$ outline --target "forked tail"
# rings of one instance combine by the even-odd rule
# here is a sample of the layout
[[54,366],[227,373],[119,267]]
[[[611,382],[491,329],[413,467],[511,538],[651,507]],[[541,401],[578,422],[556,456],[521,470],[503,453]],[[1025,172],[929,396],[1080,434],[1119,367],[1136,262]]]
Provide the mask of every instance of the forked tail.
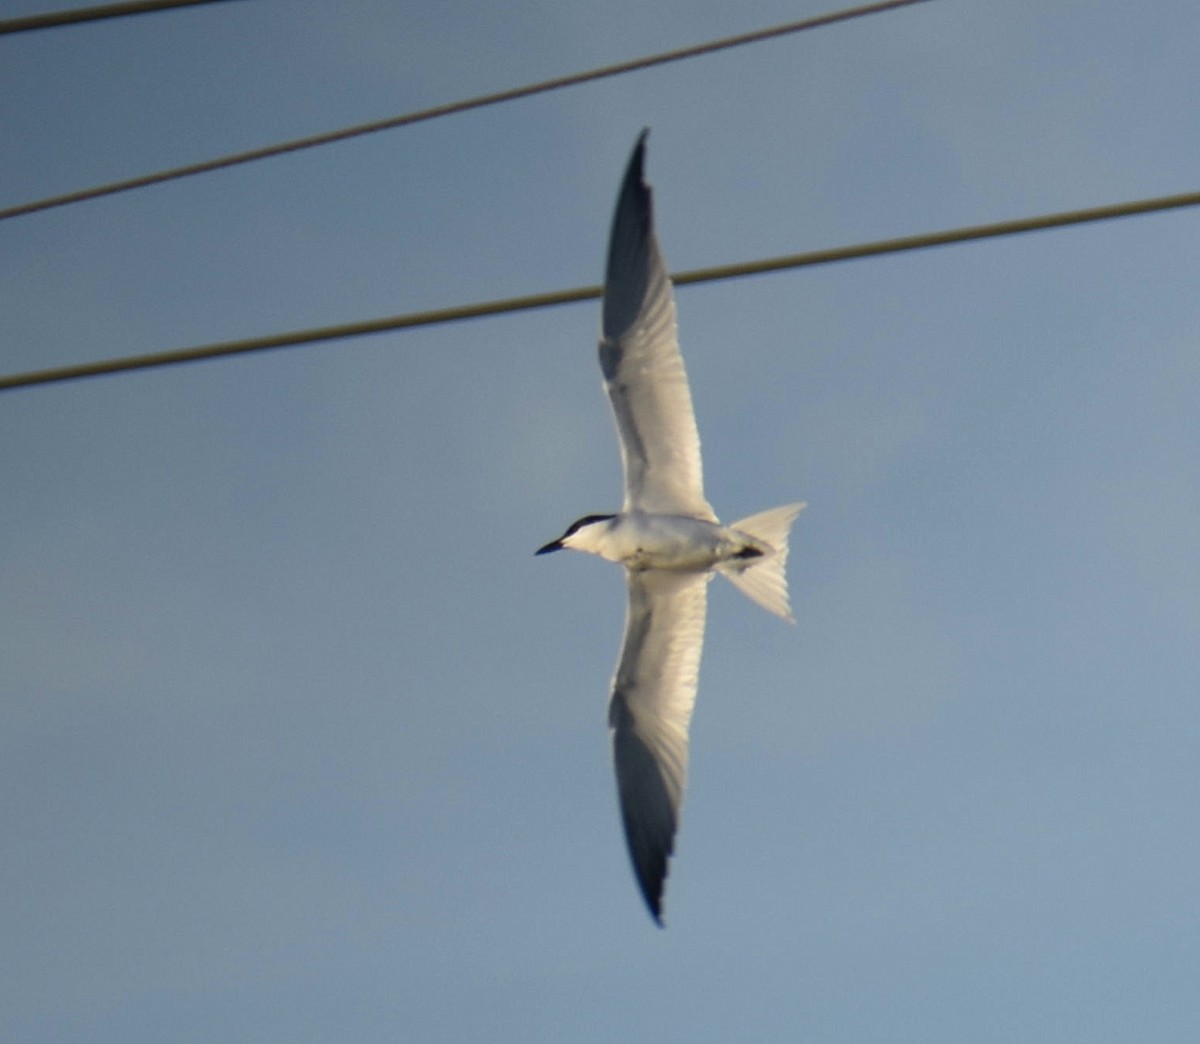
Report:
[[794,623],[789,606],[786,573],[789,532],[793,522],[807,504],[793,503],[755,514],[733,524],[729,528],[744,533],[771,549],[760,557],[729,560],[717,567],[734,585],[752,600],[770,612]]

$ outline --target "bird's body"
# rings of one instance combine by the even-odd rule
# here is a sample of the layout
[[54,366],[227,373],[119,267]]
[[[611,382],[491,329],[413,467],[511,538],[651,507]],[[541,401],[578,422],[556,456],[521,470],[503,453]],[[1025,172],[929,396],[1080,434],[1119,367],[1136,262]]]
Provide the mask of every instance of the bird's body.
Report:
[[789,504],[722,527],[704,496],[700,448],[686,374],[676,338],[675,308],[670,280],[654,234],[650,191],[643,178],[646,131],[642,133],[631,157],[617,203],[610,237],[599,358],[620,441],[626,493],[620,513],[583,516],[537,554],[569,548],[593,554],[626,567],[628,602],[625,631],[609,707],[614,763],[627,842],[641,891],[654,918],[661,924],[662,894],[686,785],[689,725],[696,692],[704,630],[708,581],[719,572],[761,606],[790,621],[785,573],[789,528],[804,504]]
[[649,513],[633,509],[581,528],[562,542],[564,547],[588,552],[633,570],[650,569],[689,572],[707,572],[722,563],[733,561],[741,562],[768,553],[772,550],[750,536],[707,520],[679,514]]

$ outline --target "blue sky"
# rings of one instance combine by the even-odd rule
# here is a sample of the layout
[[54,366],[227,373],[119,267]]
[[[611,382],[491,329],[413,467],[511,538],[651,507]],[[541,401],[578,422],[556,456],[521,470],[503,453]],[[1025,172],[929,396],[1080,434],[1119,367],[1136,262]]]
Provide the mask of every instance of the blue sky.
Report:
[[[1200,451],[1200,213],[1181,212],[680,290],[678,304],[712,503],[724,519],[804,498],[790,560],[794,629],[715,584],[693,736],[691,784],[661,932],[641,907],[620,836],[603,714],[625,606],[620,571],[584,556],[532,557],[574,517],[619,505],[619,460],[595,360],[596,303],[0,395],[0,1037],[20,1042],[613,1041],[1193,1041],[1200,1030],[1199,775]],[[1195,100],[1195,4],[929,2],[914,9],[0,224],[0,357],[10,372],[599,282],[611,205],[635,134],[650,125],[649,169],[667,261],[677,270],[1198,188],[1200,120]],[[0,39],[1,206],[830,10],[817,2],[423,4],[250,1]],[[61,6],[11,0],[9,17]]]

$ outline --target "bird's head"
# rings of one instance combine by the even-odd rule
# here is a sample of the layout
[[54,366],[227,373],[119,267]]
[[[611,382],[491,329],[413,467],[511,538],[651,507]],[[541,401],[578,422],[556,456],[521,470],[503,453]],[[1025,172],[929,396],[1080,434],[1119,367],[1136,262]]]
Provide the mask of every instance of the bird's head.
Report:
[[600,539],[609,529],[608,523],[616,516],[611,514],[586,515],[572,523],[561,537],[539,548],[534,554],[540,555],[566,548],[596,553]]

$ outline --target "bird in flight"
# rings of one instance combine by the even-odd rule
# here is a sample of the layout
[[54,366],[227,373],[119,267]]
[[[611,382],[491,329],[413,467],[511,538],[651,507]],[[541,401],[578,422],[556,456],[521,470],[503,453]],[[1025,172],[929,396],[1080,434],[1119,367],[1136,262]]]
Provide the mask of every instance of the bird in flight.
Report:
[[625,837],[639,887],[654,920],[662,927],[663,892],[686,784],[689,724],[695,700],[704,632],[708,581],[718,572],[766,610],[792,622],[785,574],[790,526],[805,504],[789,503],[723,527],[703,494],[700,446],[687,378],[678,345],[672,285],[654,232],[651,193],[643,177],[647,130],[638,137],[619,192],[609,240],[599,359],[621,446],[625,497],[619,513],[586,515],[570,525],[562,536],[538,549],[538,555],[566,548],[587,552],[626,566],[628,600],[624,634],[607,713]]

